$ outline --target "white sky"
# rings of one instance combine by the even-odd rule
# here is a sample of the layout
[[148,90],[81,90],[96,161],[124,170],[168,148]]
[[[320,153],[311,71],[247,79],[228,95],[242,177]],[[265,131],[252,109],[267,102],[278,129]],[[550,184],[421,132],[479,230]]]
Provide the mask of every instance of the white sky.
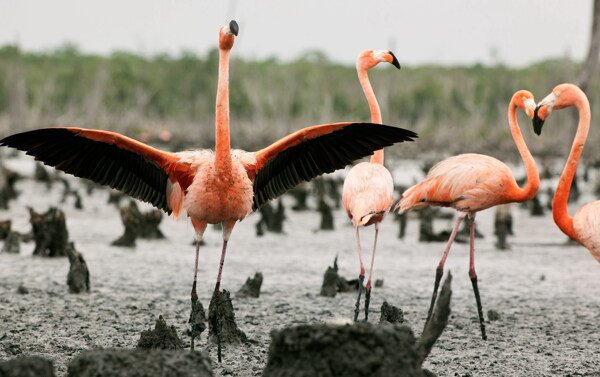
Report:
[[152,55],[158,53],[178,54],[185,49],[202,55],[217,44],[218,28],[235,18],[241,28],[233,53],[248,58],[276,57],[286,61],[297,57],[307,50],[322,50],[331,60],[352,65],[357,54],[363,49],[391,49],[403,65],[434,64],[493,63],[494,50],[498,61],[514,66],[520,66],[546,58],[567,56],[582,61],[587,51],[591,24],[592,4],[591,0],[358,0],[217,0],[0,0],[0,45],[17,42],[24,50],[48,50],[69,42],[75,43],[83,52],[108,54],[116,49]]

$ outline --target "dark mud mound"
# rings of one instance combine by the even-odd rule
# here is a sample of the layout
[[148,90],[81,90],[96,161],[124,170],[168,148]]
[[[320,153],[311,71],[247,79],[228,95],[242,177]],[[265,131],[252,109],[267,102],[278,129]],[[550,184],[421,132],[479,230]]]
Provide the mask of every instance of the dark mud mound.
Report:
[[215,344],[219,343],[219,339],[222,344],[238,344],[246,341],[248,336],[241,330],[238,327],[235,320],[235,316],[229,290],[223,290],[222,292],[213,296],[209,305],[209,341]]
[[36,212],[31,208],[29,208],[33,237],[36,243],[33,255],[38,256],[46,256],[50,257],[63,256],[67,256],[68,238],[68,233],[66,225],[65,215],[63,211],[55,207],[51,207],[45,213],[41,214]]
[[263,274],[260,272],[256,272],[253,278],[248,278],[243,286],[236,292],[236,297],[249,297],[258,298],[260,294],[260,290],[262,285],[263,279]]
[[322,286],[319,295],[326,297],[335,297],[338,292],[347,292],[357,290],[358,286],[358,280],[348,280],[338,275],[337,254],[332,267],[328,267],[324,275]]
[[91,351],[83,353],[74,359],[68,367],[68,377],[150,377],[214,377],[208,355],[200,352],[188,352],[176,350],[152,350],[148,351],[121,349],[108,349]]
[[128,207],[121,207],[120,210],[121,219],[125,229],[124,234],[112,242],[111,245],[125,247],[136,247],[136,238],[153,239],[164,239],[165,237],[159,228],[158,228],[162,220],[162,212],[159,210],[153,210],[143,213],[139,210],[135,201],[131,200]]
[[12,221],[10,220],[3,220],[5,221],[0,221],[0,240],[4,240],[11,232],[11,227]]
[[327,203],[324,199],[319,199],[317,210],[320,212],[321,216],[320,226],[320,230],[334,230],[334,222],[333,211],[331,207]]
[[450,312],[451,282],[451,274],[449,273],[443,285],[432,316],[419,339],[415,339],[413,332],[408,326],[385,323],[378,325],[367,323],[358,323],[343,326],[325,325],[304,325],[271,332],[272,341],[269,350],[269,358],[264,371],[263,377],[398,377],[415,377],[436,376],[432,373],[422,369],[421,365],[446,326]]
[[36,356],[29,356],[27,357],[19,357],[8,361],[0,362],[0,377],[55,377],[52,361]]
[[20,238],[18,234],[14,232],[10,231],[9,231],[8,235],[5,237],[3,246],[0,252],[7,253],[11,253],[16,254],[20,253]]
[[67,277],[67,285],[68,283],[70,293],[88,293],[90,290],[90,276],[88,268],[83,255],[75,250],[74,243],[70,242],[67,246],[66,251],[70,264],[70,268]]
[[386,322],[394,324],[399,324],[404,322],[404,314],[402,309],[390,304],[386,301],[384,301],[381,307],[381,314],[379,323],[384,323]]
[[200,301],[196,301],[191,303],[192,308],[188,322],[190,325],[190,329],[187,334],[192,337],[192,341],[191,350],[194,351],[194,340],[200,337],[201,333],[206,330],[206,320],[207,322],[205,311]]
[[22,178],[15,172],[2,166],[0,161],[0,209],[8,209],[9,201],[14,199],[18,197],[19,193],[15,187],[16,181]]
[[156,321],[155,330],[150,330],[142,331],[137,346],[138,349],[159,349],[172,350],[183,349],[183,344],[177,334],[177,332],[174,326],[169,327],[163,317],[159,315],[159,319]]
[[331,297],[335,297],[337,293],[338,289],[337,290],[338,281],[340,277],[338,273],[337,255],[334,260],[333,267],[328,267],[324,275],[323,280],[322,286],[319,294],[320,296]]
[[504,204],[496,207],[495,217],[494,222],[494,233],[497,237],[497,241],[495,244],[496,248],[502,250],[510,249],[507,240],[508,235],[512,235],[512,223],[513,223],[510,204]]
[[277,209],[274,209],[272,205],[268,202],[261,206],[258,211],[261,215],[261,219],[256,223],[256,232],[257,236],[261,236],[265,234],[265,231],[267,231],[279,234],[284,233],[283,228],[283,224],[286,217],[285,213],[285,209],[281,200],[281,198],[278,202]]
[[424,376],[419,362],[420,358],[415,346],[416,340],[411,329],[407,326],[381,325],[374,325],[367,323],[359,323],[352,325],[339,326],[325,325],[305,325],[273,332],[268,363],[264,371],[263,377],[311,377],[315,376],[330,377],[373,377]]

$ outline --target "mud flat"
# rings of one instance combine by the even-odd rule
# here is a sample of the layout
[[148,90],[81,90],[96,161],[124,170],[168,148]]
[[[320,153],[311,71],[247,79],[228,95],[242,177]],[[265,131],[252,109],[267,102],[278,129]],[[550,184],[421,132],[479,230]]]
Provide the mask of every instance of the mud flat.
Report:
[[[124,249],[108,245],[123,232],[118,208],[106,205],[108,192],[94,189],[83,210],[64,204],[70,239],[83,251],[91,274],[91,293],[83,295],[70,294],[66,282],[69,265],[67,258],[32,258],[34,243],[22,243],[20,254],[0,253],[0,359],[5,360],[21,355],[38,355],[53,361],[57,376],[66,376],[68,363],[83,352],[97,348],[135,348],[141,331],[153,327],[160,314],[176,329],[185,346],[189,348],[190,291],[194,260],[193,229],[190,224],[165,218],[159,227],[167,238],[163,240],[138,240],[136,248]],[[495,311],[500,319],[487,322],[488,341],[481,340],[474,299],[468,275],[468,244],[455,244],[445,266],[453,274],[452,312],[448,324],[423,366],[439,376],[600,376],[600,337],[597,332],[600,327],[600,266],[582,247],[566,244],[566,238],[554,225],[550,216],[530,217],[528,211],[515,207],[512,212],[515,235],[509,238],[511,250],[498,252],[495,247],[493,209],[478,214],[478,228],[486,237],[477,241],[477,269],[484,312]],[[321,214],[311,210],[299,212],[287,211],[286,235],[267,233],[261,238],[255,236],[256,215],[238,224],[229,245],[221,288],[235,292],[258,270],[265,275],[259,298],[232,298],[238,327],[248,336],[248,342],[223,346],[223,363],[216,363],[216,346],[207,341],[208,331],[203,332],[196,347],[210,355],[215,376],[260,376],[266,365],[271,329],[322,323],[333,318],[352,317],[356,293],[341,293],[332,298],[319,296],[324,270],[338,253],[339,274],[350,277],[356,275],[358,264],[353,230],[342,210],[334,211],[335,231],[317,232]],[[436,242],[424,244],[418,242],[418,222],[410,215],[404,240],[397,239],[397,225],[390,216],[381,226],[373,279],[385,279],[384,287],[372,289],[370,322],[378,323],[383,300],[402,309],[405,322],[419,337],[429,305],[435,270],[445,243]],[[41,212],[60,202],[63,190],[56,184],[47,192],[44,184],[22,180],[16,186],[24,192],[0,216],[0,220],[12,219],[12,230],[23,233],[30,231],[28,205]],[[205,308],[209,305],[218,266],[221,246],[221,232],[209,227],[205,235],[206,245],[201,246],[198,295]],[[7,159],[7,166],[14,170],[33,172],[33,163]],[[365,258],[369,258],[373,231],[361,233]],[[434,220],[435,231],[451,227],[452,220]],[[294,198],[286,197],[283,205],[293,206]],[[17,292],[22,285],[28,293]]]

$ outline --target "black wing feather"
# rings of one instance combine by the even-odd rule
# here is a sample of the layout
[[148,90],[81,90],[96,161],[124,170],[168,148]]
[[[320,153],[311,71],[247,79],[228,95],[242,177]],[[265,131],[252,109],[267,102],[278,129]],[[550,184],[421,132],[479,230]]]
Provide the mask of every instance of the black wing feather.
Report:
[[8,146],[24,151],[36,159],[65,172],[75,176],[89,179],[95,182],[121,191],[143,201],[150,203],[156,207],[170,214],[171,210],[168,206],[166,192],[168,176],[166,172],[152,160],[138,154],[120,148],[116,145],[90,139],[76,134],[68,129],[51,128],[30,131],[9,136],[0,141],[0,146]]
[[339,130],[309,140],[284,150],[268,161],[257,173],[254,180],[254,198],[253,209],[255,210],[268,201],[281,195],[303,181],[308,181],[315,177],[344,167],[353,161],[372,154],[376,150],[386,147],[398,142],[411,141],[417,137],[416,133],[405,129],[377,124],[353,123]]

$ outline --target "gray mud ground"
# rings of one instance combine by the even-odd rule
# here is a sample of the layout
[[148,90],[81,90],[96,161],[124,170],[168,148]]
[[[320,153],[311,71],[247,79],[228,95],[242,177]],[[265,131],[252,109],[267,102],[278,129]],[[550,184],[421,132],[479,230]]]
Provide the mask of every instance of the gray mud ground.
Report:
[[[600,267],[583,247],[566,244],[566,239],[553,223],[551,217],[531,218],[526,211],[513,206],[515,236],[510,238],[511,251],[495,251],[493,231],[493,209],[478,214],[477,221],[486,238],[477,240],[477,269],[484,312],[494,309],[502,319],[487,323],[488,341],[480,340],[475,303],[468,275],[468,245],[457,243],[450,254],[446,267],[453,272],[452,314],[447,328],[423,366],[442,376],[600,376]],[[141,331],[153,327],[159,314],[176,327],[187,348],[190,344],[187,335],[194,252],[192,226],[184,220],[176,221],[166,218],[160,226],[168,239],[156,241],[139,240],[135,249],[108,246],[123,232],[118,210],[106,203],[108,192],[103,190],[84,198],[84,211],[75,210],[71,201],[63,206],[71,239],[86,259],[91,275],[91,294],[69,294],[66,279],[69,266],[67,258],[45,259],[32,257],[33,244],[22,244],[21,255],[0,254],[0,360],[23,354],[34,354],[53,359],[59,376],[65,375],[68,362],[82,351],[98,347],[135,347]],[[201,335],[200,346],[212,357],[216,375],[259,376],[265,365],[271,329],[300,324],[317,323],[336,317],[350,317],[353,313],[355,294],[341,294],[334,298],[318,297],[323,275],[337,253],[341,276],[352,278],[358,271],[358,261],[353,231],[341,210],[335,211],[336,231],[314,232],[321,220],[317,212],[294,213],[288,210],[284,235],[255,236],[256,214],[236,225],[226,260],[222,287],[235,293],[257,270],[265,275],[260,298],[233,298],[238,326],[249,336],[251,343],[237,346],[225,346],[223,364],[216,364],[216,346],[206,344],[207,331]],[[397,225],[390,215],[382,225],[375,267],[375,278],[384,279],[383,288],[373,288],[371,321],[378,321],[380,306],[384,300],[403,309],[406,322],[419,336],[428,307],[435,271],[444,243],[417,243],[418,222],[411,216],[405,240],[396,239]],[[27,204],[39,211],[59,202],[62,184],[48,192],[42,184],[23,181],[17,186],[23,193],[8,211],[0,211],[0,219],[13,219],[13,229],[22,232],[29,231]],[[207,309],[216,275],[221,244],[220,232],[208,227],[205,246],[201,247],[199,297]],[[369,261],[373,227],[361,231],[365,260]],[[29,160],[7,160],[8,167],[28,173],[34,170]],[[438,220],[434,226],[439,230],[451,227],[450,220]],[[30,289],[28,294],[16,293],[21,284]]]

